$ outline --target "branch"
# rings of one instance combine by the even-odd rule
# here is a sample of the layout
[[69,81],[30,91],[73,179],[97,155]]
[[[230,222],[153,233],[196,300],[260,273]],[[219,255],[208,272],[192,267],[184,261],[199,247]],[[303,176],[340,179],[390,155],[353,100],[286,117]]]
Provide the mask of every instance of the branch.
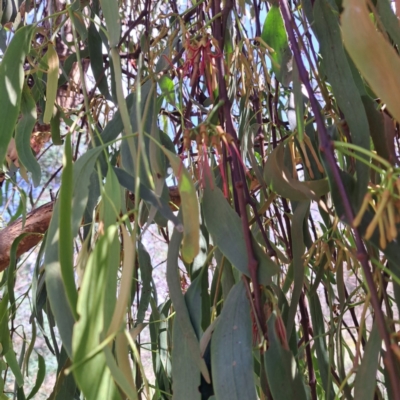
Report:
[[[54,202],[49,202],[29,213],[24,224],[21,218],[17,220],[2,230],[0,230],[0,272],[4,270],[9,266],[11,246],[16,238],[25,233],[33,233],[22,240],[21,241],[18,246],[16,256],[17,258],[37,245],[42,239],[44,234],[47,230],[52,216]],[[170,187],[169,190],[170,202],[176,205],[171,204],[171,208],[174,212],[176,210],[176,206],[180,207],[180,198],[178,190],[176,187]]]
[[[301,80],[305,86],[309,96],[311,107],[315,117],[320,145],[320,150],[325,156],[327,162],[332,170],[335,181],[342,198],[347,223],[350,225],[354,218],[353,212],[348,194],[341,179],[338,166],[336,162],[327,129],[319,110],[319,106],[310,83],[306,69],[302,60],[300,50],[292,26],[293,22],[291,14],[288,7],[287,0],[280,0],[279,2],[282,15],[289,38],[295,61],[297,65]],[[362,267],[371,297],[371,303],[373,307],[378,328],[386,348],[386,352],[384,356],[384,362],[387,369],[395,400],[400,400],[400,382],[398,378],[397,363],[391,345],[391,340],[380,304],[368,260],[368,255],[364,246],[359,230],[353,228],[357,251],[357,257]]]
[[10,249],[15,239],[22,234],[27,233],[33,233],[20,241],[17,250],[17,258],[35,246],[42,240],[43,234],[47,231],[52,215],[54,202],[50,202],[28,213],[24,226],[22,219],[19,219],[0,231],[0,271],[2,271],[8,267],[10,259]]

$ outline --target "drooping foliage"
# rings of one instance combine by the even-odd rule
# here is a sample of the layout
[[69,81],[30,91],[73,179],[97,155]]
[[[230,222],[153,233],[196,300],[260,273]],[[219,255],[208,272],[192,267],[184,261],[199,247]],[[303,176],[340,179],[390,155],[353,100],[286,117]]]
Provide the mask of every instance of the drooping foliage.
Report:
[[[0,398],[33,399],[217,399],[357,399],[400,399],[399,307],[400,303],[400,173],[399,164],[400,80],[400,14],[389,0],[277,0],[184,2],[156,0],[27,1],[5,0],[2,5],[0,39],[0,224]],[[165,257],[157,266],[155,261],[164,250]]]

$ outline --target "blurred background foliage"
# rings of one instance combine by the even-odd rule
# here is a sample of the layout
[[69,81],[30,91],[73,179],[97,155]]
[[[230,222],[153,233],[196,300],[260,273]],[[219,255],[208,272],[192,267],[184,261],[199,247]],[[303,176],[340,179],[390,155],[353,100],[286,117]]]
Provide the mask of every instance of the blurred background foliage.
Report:
[[0,15],[0,188],[0,399],[219,399],[400,399],[400,349],[399,345],[400,263],[399,231],[400,217],[399,121],[400,115],[399,3],[386,0],[237,0],[185,2],[174,0],[75,0],[3,0]]

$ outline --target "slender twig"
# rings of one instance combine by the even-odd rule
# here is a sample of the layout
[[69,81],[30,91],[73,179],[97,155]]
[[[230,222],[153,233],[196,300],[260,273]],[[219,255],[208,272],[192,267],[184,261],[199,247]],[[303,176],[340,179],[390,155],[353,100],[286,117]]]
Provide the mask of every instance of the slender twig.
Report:
[[313,400],[317,400],[316,385],[316,379],[312,361],[312,357],[311,352],[309,340],[310,340],[309,333],[311,329],[309,317],[307,309],[305,302],[305,298],[304,291],[302,291],[300,296],[299,303],[300,310],[301,316],[301,324],[302,324],[304,340],[306,344],[306,354],[307,366],[309,374],[309,384],[311,392],[311,396]]
[[[314,114],[318,132],[320,146],[320,150],[325,156],[326,161],[329,165],[332,171],[335,182],[342,199],[346,218],[350,224],[354,217],[349,197],[340,176],[339,168],[336,162],[327,129],[320,113],[319,106],[311,86],[301,55],[295,36],[292,25],[293,21],[286,0],[279,0],[280,7],[282,15],[289,38],[301,80],[305,86],[308,93],[312,110]],[[365,249],[360,233],[358,229],[353,229],[357,251],[357,257],[362,267],[369,291],[371,295],[371,303],[375,312],[376,320],[380,334],[385,344],[386,350],[384,360],[390,379],[394,399],[400,400],[400,385],[395,358],[391,346],[391,341],[384,317],[375,288],[373,277],[369,266],[368,255]]]
[[237,182],[235,186],[238,194],[239,205],[241,216],[242,226],[244,234],[247,253],[248,259],[248,265],[250,276],[253,286],[255,308],[260,326],[263,332],[264,338],[266,333],[265,316],[263,309],[261,305],[261,301],[260,290],[258,281],[257,272],[258,262],[255,256],[251,239],[251,234],[249,228],[248,220],[247,216],[245,200],[243,192],[243,186],[244,186],[242,182]]

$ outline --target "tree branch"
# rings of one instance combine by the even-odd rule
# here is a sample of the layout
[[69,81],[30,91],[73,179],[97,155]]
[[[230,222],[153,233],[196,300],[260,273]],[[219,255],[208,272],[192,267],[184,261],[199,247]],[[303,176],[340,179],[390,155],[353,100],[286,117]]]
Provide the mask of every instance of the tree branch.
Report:
[[[0,272],[4,270],[9,266],[10,258],[10,251],[14,240],[22,234],[29,233],[33,233],[22,240],[21,241],[18,246],[16,256],[19,257],[23,254],[31,249],[39,243],[42,239],[44,234],[47,230],[52,216],[54,202],[49,202],[29,213],[24,224],[21,218],[17,220],[2,230],[0,230]],[[180,207],[180,196],[177,187],[169,187],[169,193],[171,204],[171,208],[174,212],[176,210],[176,206]]]

